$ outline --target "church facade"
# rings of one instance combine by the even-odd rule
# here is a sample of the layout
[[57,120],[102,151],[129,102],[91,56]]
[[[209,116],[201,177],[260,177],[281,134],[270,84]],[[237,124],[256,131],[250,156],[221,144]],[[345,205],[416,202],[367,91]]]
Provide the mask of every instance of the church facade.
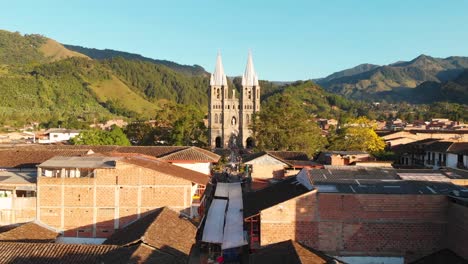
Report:
[[229,148],[235,146],[245,148],[252,147],[254,143],[250,126],[252,122],[253,114],[260,110],[260,88],[257,75],[254,68],[252,56],[249,51],[246,68],[242,78],[242,88],[238,98],[235,89],[229,89],[226,75],[223,67],[221,55],[218,54],[215,69],[210,79],[209,106],[208,122],[209,140],[211,148]]

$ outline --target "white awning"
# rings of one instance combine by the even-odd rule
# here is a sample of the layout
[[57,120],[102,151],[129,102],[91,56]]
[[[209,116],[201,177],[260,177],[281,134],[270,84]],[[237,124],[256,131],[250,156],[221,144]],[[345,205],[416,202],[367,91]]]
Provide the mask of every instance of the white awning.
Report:
[[229,183],[224,183],[218,182],[216,186],[215,197],[219,197],[228,198],[229,192]]
[[226,215],[226,221],[224,227],[224,234],[222,244],[222,249],[226,249],[239,247],[247,244],[247,242],[244,238],[243,223],[243,212],[242,189],[240,183],[230,183],[229,186],[228,205],[228,209]]
[[223,232],[225,217],[225,213],[227,204],[227,200],[221,199],[213,199],[208,212],[203,232],[202,241],[204,242],[221,244],[223,241]]

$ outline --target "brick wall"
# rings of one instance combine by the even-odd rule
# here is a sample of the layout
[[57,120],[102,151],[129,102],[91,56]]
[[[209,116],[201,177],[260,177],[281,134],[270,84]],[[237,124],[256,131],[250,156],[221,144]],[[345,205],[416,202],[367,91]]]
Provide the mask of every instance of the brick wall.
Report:
[[284,173],[285,169],[284,170],[284,165],[278,164],[254,164],[253,166],[252,173],[252,177],[255,179],[265,179],[276,178],[280,178],[284,177]]
[[297,240],[307,245],[332,254],[339,255],[398,255],[413,259],[445,247],[445,242],[447,227],[448,200],[445,196],[433,195],[407,195],[345,194],[314,193],[304,195],[265,210],[261,212],[261,244],[264,245],[289,239]]
[[167,206],[180,211],[185,210],[191,206],[191,194],[192,182],[152,170],[121,162],[117,162],[116,169],[96,169],[94,178],[56,178],[38,177],[38,219],[42,222],[59,230],[63,230],[65,236],[91,237],[108,237],[116,228],[120,228],[137,219],[143,214],[160,207]]
[[315,191],[311,192],[287,201],[262,211],[261,214],[261,237],[260,239],[261,245],[265,245],[291,239],[301,241],[307,241],[311,245],[316,246],[316,240],[312,238],[315,237],[318,231],[318,226],[315,221],[317,196],[315,195]]
[[449,206],[449,219],[448,226],[447,243],[449,248],[463,258],[468,259],[468,207],[458,204],[451,202]]

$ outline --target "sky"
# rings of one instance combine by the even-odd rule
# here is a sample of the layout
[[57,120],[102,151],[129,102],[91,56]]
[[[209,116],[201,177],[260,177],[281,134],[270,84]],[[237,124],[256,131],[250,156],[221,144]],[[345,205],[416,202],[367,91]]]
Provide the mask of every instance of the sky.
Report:
[[248,50],[252,50],[255,67],[260,79],[275,81],[289,81],[324,77],[332,73],[364,63],[383,65],[403,60],[410,60],[421,54],[437,57],[468,56],[468,0],[419,0],[323,0],[285,1],[265,0],[214,0],[170,1],[72,0],[48,1],[0,0],[0,29],[28,34],[41,34],[63,43],[101,49],[105,48],[137,53],[150,58],[164,59],[190,65],[199,64],[211,73],[214,69],[217,51],[221,51],[225,71],[228,76],[242,75],[246,65]]

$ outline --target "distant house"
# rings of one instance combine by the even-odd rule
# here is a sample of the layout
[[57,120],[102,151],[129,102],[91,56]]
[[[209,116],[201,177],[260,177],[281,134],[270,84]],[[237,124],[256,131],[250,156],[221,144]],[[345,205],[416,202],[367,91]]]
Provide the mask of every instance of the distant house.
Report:
[[36,215],[36,171],[12,171],[0,170],[0,225],[7,225],[25,222],[34,220]]
[[434,139],[426,139],[402,145],[394,148],[394,152],[398,155],[398,159],[397,164],[404,166],[411,166],[432,168],[436,169],[439,168],[468,169],[468,142],[457,142]]
[[84,241],[88,238],[92,241],[98,241],[108,237],[115,231],[144,216],[148,212],[160,207],[166,206],[190,216],[196,215],[199,207],[198,198],[202,195],[206,185],[210,179],[208,175],[187,169],[147,156],[135,154],[110,153],[90,155],[79,157],[55,157],[38,165],[37,192],[37,220],[57,230],[70,240]]
[[61,142],[67,141],[76,136],[81,132],[81,130],[65,129],[56,128],[54,129],[50,129],[44,132],[45,139],[40,139],[39,138],[38,143],[45,144]]
[[314,162],[309,159],[306,153],[293,151],[263,151],[244,157],[243,164],[250,165],[252,178],[257,179],[269,179],[273,178],[278,179],[288,176],[297,174],[300,169],[307,167],[321,167],[321,165]]
[[364,151],[324,151],[318,154],[317,161],[318,163],[326,165],[351,165],[356,162],[375,161],[375,158],[368,153]]

